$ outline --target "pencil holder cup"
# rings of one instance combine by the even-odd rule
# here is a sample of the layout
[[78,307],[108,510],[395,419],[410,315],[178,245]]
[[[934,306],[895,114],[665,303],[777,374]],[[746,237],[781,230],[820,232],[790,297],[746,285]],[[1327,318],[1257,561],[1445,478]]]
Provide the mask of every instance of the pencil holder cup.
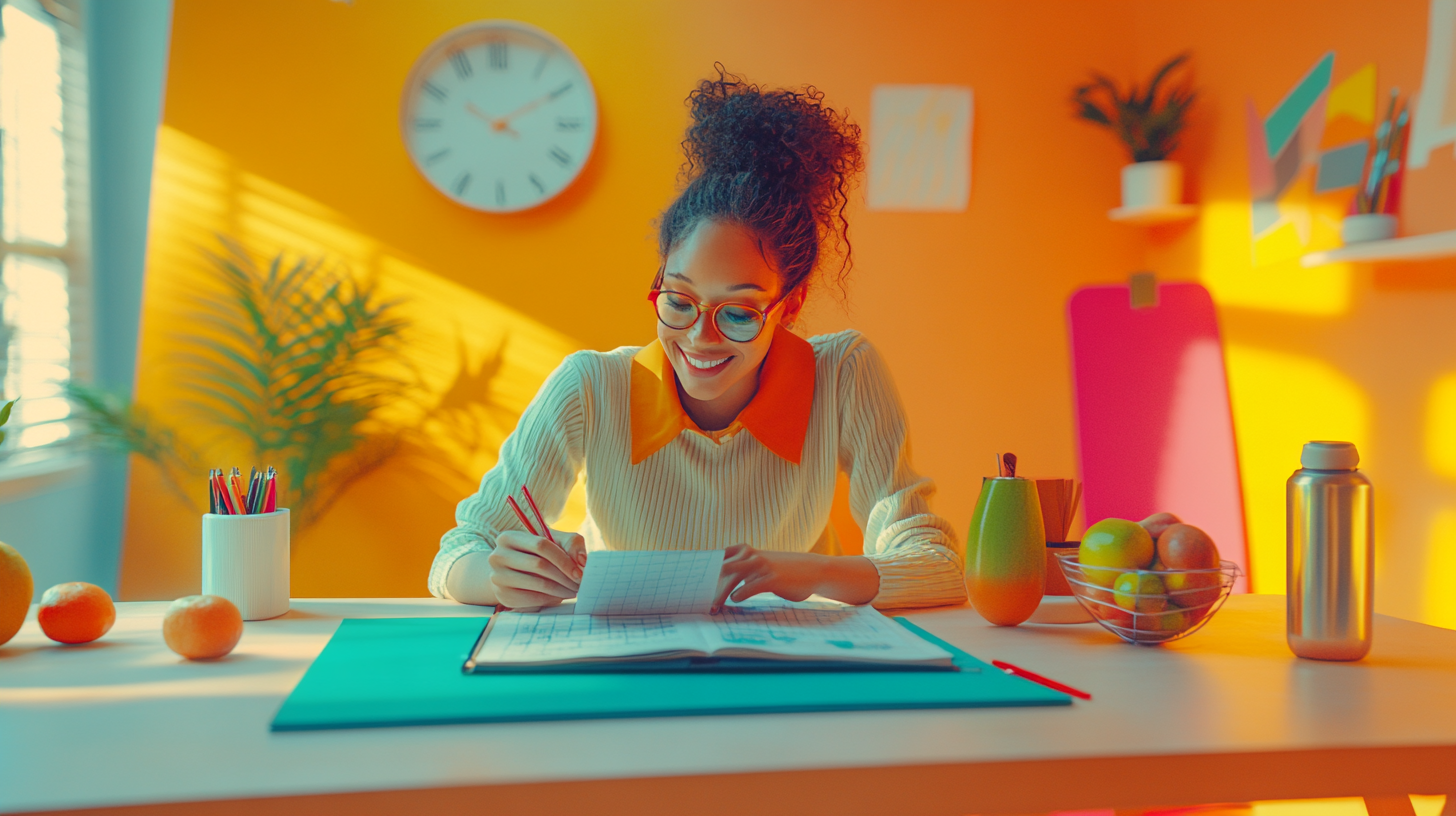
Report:
[[270,513],[229,515],[204,513],[202,535],[203,564],[202,593],[226,597],[238,608],[244,620],[260,620],[277,617],[288,611],[290,594],[290,520],[287,508]]

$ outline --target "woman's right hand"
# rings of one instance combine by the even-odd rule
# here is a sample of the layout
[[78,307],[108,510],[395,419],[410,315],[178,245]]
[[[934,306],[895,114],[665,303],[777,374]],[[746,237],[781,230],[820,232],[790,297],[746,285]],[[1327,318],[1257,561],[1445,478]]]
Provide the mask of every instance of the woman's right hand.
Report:
[[564,599],[576,597],[587,556],[584,539],[580,534],[551,531],[551,535],[558,541],[566,542],[564,547],[541,537],[518,531],[505,531],[498,536],[488,560],[491,568],[490,578],[498,602],[509,608],[535,608],[557,605]]

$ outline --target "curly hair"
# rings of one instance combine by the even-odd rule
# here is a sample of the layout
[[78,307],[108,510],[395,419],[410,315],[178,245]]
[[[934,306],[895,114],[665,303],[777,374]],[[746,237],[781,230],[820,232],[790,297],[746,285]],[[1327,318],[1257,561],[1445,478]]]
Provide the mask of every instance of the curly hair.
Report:
[[851,266],[851,249],[845,212],[854,178],[863,168],[859,127],[823,103],[824,93],[808,85],[801,90],[765,89],[726,71],[721,63],[714,65],[719,77],[702,81],[687,97],[692,119],[683,143],[686,160],[683,170],[684,188],[659,219],[659,249],[662,259],[704,219],[738,224],[756,235],[780,272],[783,294],[807,284],[826,248],[840,253],[841,261],[835,280],[842,284]]

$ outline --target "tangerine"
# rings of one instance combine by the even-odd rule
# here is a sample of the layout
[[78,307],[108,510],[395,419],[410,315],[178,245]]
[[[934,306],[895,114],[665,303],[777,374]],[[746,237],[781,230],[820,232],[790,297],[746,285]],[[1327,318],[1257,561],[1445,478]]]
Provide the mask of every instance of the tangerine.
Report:
[[46,636],[60,643],[75,644],[91,642],[106,634],[115,622],[115,607],[108,593],[96,585],[84,582],[69,582],[52,586],[42,595],[37,617],[42,630]]
[[177,599],[168,608],[163,621],[163,636],[168,648],[190,660],[204,660],[220,658],[230,653],[239,641],[243,632],[243,619],[237,607],[225,597],[214,595],[194,595]]
[[27,563],[20,553],[7,544],[0,542],[0,646],[12,639],[24,622],[33,596],[33,579]]

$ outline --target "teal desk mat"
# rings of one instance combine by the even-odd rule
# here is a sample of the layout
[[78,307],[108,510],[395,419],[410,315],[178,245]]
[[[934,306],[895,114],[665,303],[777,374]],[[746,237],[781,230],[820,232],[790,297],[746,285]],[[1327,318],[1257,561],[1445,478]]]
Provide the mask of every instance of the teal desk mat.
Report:
[[283,704],[271,724],[271,731],[289,731],[471,723],[800,712],[1070,705],[1070,696],[1004,673],[902,619],[896,619],[922,637],[952,652],[961,672],[857,671],[809,676],[795,672],[465,674],[461,668],[487,620],[482,617],[445,617],[441,618],[345,619]]

